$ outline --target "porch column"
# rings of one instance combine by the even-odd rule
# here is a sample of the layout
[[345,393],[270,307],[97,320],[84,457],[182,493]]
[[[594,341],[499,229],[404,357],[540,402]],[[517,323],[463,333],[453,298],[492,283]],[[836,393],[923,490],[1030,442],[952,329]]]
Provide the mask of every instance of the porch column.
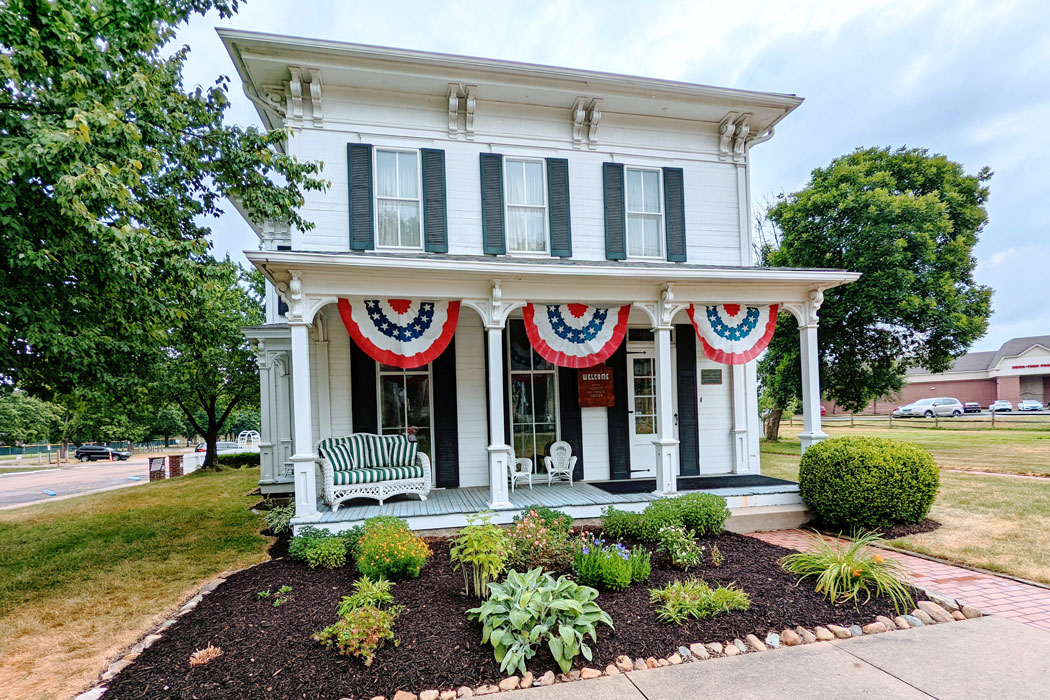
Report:
[[672,389],[671,340],[671,325],[661,326],[654,328],[657,417],[657,428],[656,437],[653,441],[656,453],[656,495],[671,495],[677,493],[677,472],[676,447],[679,441],[674,438],[673,419],[674,413]]
[[299,522],[316,520],[320,515],[317,509],[316,457],[313,452],[312,435],[311,386],[309,347],[309,324],[304,321],[290,322],[292,379],[292,397],[294,421],[293,432],[293,454],[291,458],[294,472],[295,506],[295,517]]
[[747,388],[745,374],[745,365],[730,365],[729,370],[731,381],[732,417],[733,426],[732,430],[733,464],[732,472],[737,473],[745,473],[749,472],[748,457],[748,451]]
[[274,461],[272,418],[273,409],[271,403],[273,395],[272,390],[272,365],[268,360],[264,344],[261,340],[256,347],[257,365],[260,377],[260,430],[261,434],[260,451],[260,463],[261,467],[260,484],[274,484],[277,471]]
[[505,379],[503,369],[503,328],[499,326],[487,326],[488,418],[490,441],[488,448],[490,475],[490,500],[489,507],[494,510],[514,507],[509,500],[508,486],[511,448],[507,443],[504,427],[504,393]]
[[804,430],[800,433],[801,449],[803,453],[812,445],[828,437],[821,428],[820,403],[821,397],[819,376],[818,325],[815,309],[806,323],[800,323],[800,351]]

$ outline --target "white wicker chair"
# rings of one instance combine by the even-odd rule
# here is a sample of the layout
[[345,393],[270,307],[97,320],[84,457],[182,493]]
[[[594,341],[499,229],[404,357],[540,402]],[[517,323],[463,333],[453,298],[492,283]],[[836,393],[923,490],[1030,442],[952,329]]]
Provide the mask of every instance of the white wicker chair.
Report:
[[530,489],[532,488],[533,460],[526,458],[517,458],[512,449],[511,454],[511,463],[510,472],[511,490],[513,491],[518,480],[527,480]]
[[557,479],[561,480],[568,479],[571,488],[573,477],[573,472],[578,458],[571,454],[572,448],[567,442],[557,441],[550,446],[551,455],[544,457],[544,462],[547,472],[549,486]]
[[317,452],[323,478],[323,500],[335,513],[341,503],[352,498],[363,497],[377,499],[381,506],[385,499],[397,494],[414,493],[419,495],[421,501],[426,501],[432,483],[432,472],[429,458],[423,451],[417,451],[414,465],[392,465],[390,471],[396,471],[397,467],[410,466],[422,467],[422,477],[380,480],[354,484],[335,484],[335,471],[332,465],[322,452],[319,442]]

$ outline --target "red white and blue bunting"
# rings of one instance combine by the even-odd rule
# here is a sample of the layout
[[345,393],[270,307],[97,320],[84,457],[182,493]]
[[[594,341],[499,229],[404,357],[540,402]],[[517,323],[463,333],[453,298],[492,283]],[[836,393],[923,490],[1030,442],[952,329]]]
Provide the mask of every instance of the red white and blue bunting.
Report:
[[768,345],[774,333],[778,309],[778,305],[756,306],[745,306],[737,304],[689,306],[688,314],[700,340],[706,357],[716,362],[731,365],[747,363],[758,356]]
[[557,366],[573,368],[585,368],[599,364],[613,354],[625,337],[630,309],[630,304],[617,308],[594,307],[577,303],[549,304],[534,305],[530,303],[523,308],[523,316],[527,335],[532,346],[541,357]]
[[366,354],[378,362],[406,369],[420,367],[432,361],[444,351],[455,333],[460,309],[460,301],[428,301],[400,299],[350,299],[340,298],[338,302],[339,313],[351,337]]

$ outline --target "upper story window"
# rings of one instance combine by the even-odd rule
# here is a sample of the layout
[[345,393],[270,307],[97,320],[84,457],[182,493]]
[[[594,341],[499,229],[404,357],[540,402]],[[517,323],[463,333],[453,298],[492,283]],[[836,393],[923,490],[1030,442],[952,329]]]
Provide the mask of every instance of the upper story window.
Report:
[[419,151],[413,150],[377,149],[375,151],[375,182],[377,245],[382,248],[422,249],[423,245],[421,231],[421,176],[419,164]]
[[506,158],[504,164],[506,201],[507,253],[542,254],[548,253],[547,210],[547,189],[545,179],[544,161],[539,159],[522,159]]
[[663,242],[664,238],[663,229],[663,199],[661,189],[661,172],[655,169],[625,168],[625,200],[627,219],[627,257],[650,258],[664,258]]

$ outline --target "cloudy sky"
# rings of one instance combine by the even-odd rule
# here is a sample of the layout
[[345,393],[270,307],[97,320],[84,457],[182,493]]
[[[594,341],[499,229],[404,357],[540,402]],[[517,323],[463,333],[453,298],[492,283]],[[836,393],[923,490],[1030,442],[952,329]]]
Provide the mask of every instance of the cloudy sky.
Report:
[[[234,19],[220,22],[216,15],[198,19],[182,30],[177,40],[192,47],[186,83],[210,84],[219,73],[235,76],[234,67],[214,32],[216,26],[547,64],[800,95],[807,101],[778,128],[776,138],[752,151],[753,195],[757,201],[804,186],[811,170],[859,146],[922,146],[961,162],[971,174],[987,164],[993,171],[988,223],[977,249],[979,281],[994,287],[994,314],[988,334],[973,349],[994,349],[1011,337],[1050,333],[1050,231],[1045,214],[1050,197],[1050,4],[1044,0],[907,0],[903,2],[843,0],[753,0],[673,2],[515,2],[308,0],[248,0]],[[257,247],[253,232],[232,211],[214,225],[217,254]],[[231,91],[233,122],[259,124],[255,110],[238,90]]]

